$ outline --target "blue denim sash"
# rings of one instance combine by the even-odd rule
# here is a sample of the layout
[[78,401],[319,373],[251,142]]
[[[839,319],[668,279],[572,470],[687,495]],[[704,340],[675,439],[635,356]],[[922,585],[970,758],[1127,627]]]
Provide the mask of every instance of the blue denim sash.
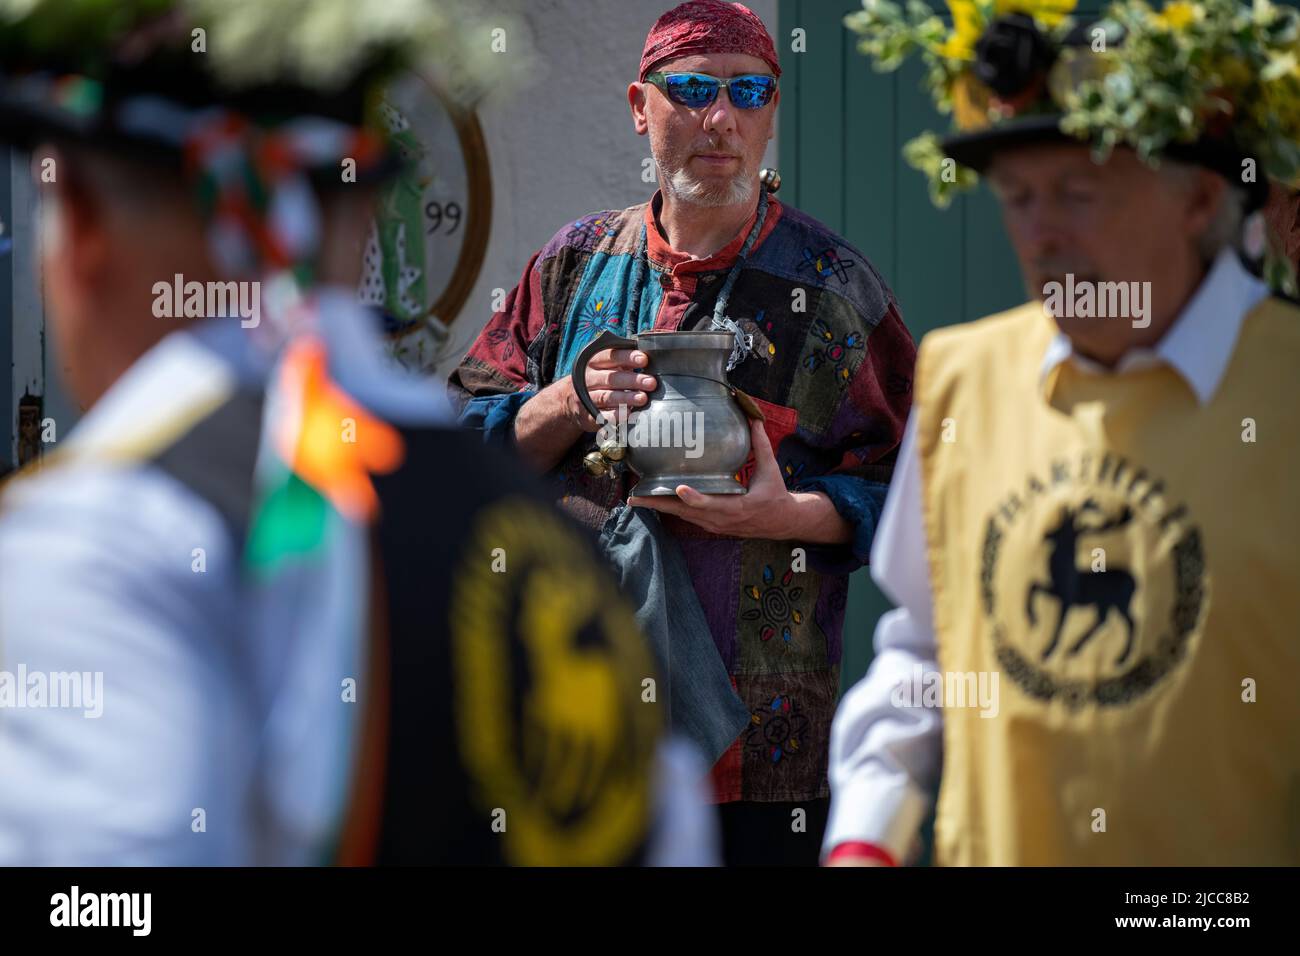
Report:
[[712,766],[750,723],[750,712],[735,691],[712,636],[679,546],[664,530],[655,511],[619,504],[614,508],[601,531],[598,542],[618,575],[622,591],[635,607],[637,621],[649,641],[667,684],[668,722],[671,730],[695,742]]

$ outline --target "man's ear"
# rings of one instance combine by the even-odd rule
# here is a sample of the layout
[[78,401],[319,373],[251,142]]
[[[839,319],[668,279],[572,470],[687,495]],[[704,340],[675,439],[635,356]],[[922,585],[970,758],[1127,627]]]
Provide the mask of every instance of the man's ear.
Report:
[[1188,232],[1198,238],[1209,229],[1229,187],[1228,181],[1221,176],[1207,169],[1199,169],[1194,188],[1188,191],[1186,212]]
[[[104,209],[99,199],[66,154],[53,147],[45,147],[32,152],[32,169],[45,207],[42,211],[42,241],[48,246],[43,251],[45,255],[59,257],[68,270],[68,275],[82,285],[94,287],[103,279],[110,255]],[[41,174],[44,169],[53,169],[53,177],[47,181]]]
[[631,83],[628,88],[627,94],[636,133],[643,136],[648,133],[648,119],[646,113],[647,101],[645,85],[641,83]]

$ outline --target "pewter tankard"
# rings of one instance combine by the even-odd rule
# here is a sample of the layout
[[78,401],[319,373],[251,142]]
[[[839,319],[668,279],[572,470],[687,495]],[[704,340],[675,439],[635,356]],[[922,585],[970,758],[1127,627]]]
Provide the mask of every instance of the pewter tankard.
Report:
[[[735,342],[732,333],[701,331],[648,332],[625,338],[605,330],[578,353],[572,371],[574,390],[588,413],[604,426],[606,435],[617,435],[615,448],[607,449],[608,438],[601,445],[607,458],[624,458],[640,478],[631,495],[672,495],[681,483],[708,494],[745,494],[747,489],[734,477],[750,453],[750,426],[736,389],[726,381],[725,365]],[[590,396],[585,381],[586,364],[595,353],[608,348],[638,349],[650,358],[645,371],[657,379],[646,406],[634,409],[634,422],[623,427],[603,417]]]

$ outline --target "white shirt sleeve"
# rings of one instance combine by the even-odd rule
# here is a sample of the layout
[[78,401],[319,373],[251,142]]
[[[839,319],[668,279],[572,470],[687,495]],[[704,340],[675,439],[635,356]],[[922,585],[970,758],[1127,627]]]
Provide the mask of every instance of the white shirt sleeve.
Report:
[[0,687],[0,865],[160,865],[247,863],[250,851],[246,804],[256,760],[248,675],[235,666],[228,649],[240,625],[232,614],[232,541],[215,512],[159,472],[131,467],[97,471],[47,472],[24,488],[10,488],[0,520],[0,682],[8,681],[8,693]]
[[721,840],[716,807],[711,801],[712,787],[709,777],[710,767],[694,744],[682,737],[672,737],[660,744],[656,759],[655,808],[654,831],[647,856],[647,865],[658,867],[712,867],[721,865]]
[[823,858],[842,842],[865,842],[886,850],[897,860],[904,863],[912,854],[920,828],[933,803],[942,761],[942,717],[940,709],[896,704],[895,689],[907,682],[920,683],[920,674],[937,669],[919,457],[915,445],[916,411],[908,419],[896,468],[870,556],[871,576],[898,608],[882,616],[875,631],[875,657],[865,677],[845,694],[832,725],[829,771],[832,801],[823,847]]
[[340,677],[355,676],[365,694],[360,581],[368,567],[363,532],[354,530],[301,573],[253,593],[242,576],[237,544],[214,509],[170,477],[148,466],[75,468],[8,489],[0,516],[0,675],[88,674],[101,691],[81,707],[12,706],[0,691],[0,865],[310,865],[326,859],[348,794],[356,705],[342,701]]

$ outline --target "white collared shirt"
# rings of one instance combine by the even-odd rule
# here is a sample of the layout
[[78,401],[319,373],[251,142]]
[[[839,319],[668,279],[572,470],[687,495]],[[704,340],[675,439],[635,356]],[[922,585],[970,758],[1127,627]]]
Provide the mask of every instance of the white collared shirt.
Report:
[[[908,860],[937,793],[942,757],[942,712],[937,708],[897,707],[890,700],[895,687],[911,679],[917,665],[926,672],[938,670],[926,536],[923,518],[920,460],[916,450],[916,412],[908,419],[894,475],[869,558],[872,577],[897,608],[881,617],[875,633],[875,656],[866,676],[844,695],[832,726],[829,769],[832,803],[823,845],[823,856],[845,842],[862,842],[885,849],[899,862]],[[1162,363],[1177,371],[1204,406],[1216,393],[1235,348],[1244,317],[1270,292],[1265,284],[1247,272],[1233,250],[1223,250],[1181,314],[1155,347],[1131,350],[1117,363],[1114,374]],[[1058,331],[1044,354],[1039,377],[1040,386],[1055,368],[1067,360],[1098,375],[1109,370],[1075,352],[1068,337]]]
[[[1180,375],[1196,395],[1202,407],[1212,398],[1222,380],[1246,314],[1269,294],[1267,285],[1247,271],[1233,250],[1225,249],[1215,259],[1208,273],[1174,324],[1153,348],[1136,348],[1122,356],[1112,371],[1117,374],[1161,364],[1168,365]],[[1068,336],[1058,331],[1045,352],[1040,372],[1040,384],[1059,365],[1067,360],[1088,371],[1099,374],[1107,372],[1106,368],[1075,351]]]

